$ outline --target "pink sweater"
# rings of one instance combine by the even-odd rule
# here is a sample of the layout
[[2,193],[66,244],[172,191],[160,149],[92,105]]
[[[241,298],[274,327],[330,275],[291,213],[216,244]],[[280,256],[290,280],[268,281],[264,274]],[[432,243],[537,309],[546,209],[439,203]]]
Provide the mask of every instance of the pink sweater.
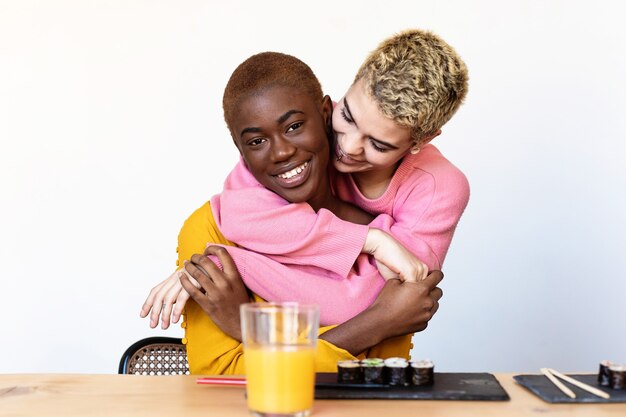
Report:
[[[360,313],[372,303],[384,284],[373,259],[360,253],[369,227],[340,220],[325,208],[316,213],[307,203],[289,203],[259,184],[241,160],[226,180],[223,192],[211,198],[211,205],[218,227],[225,237],[242,247],[225,247],[232,256],[244,281],[249,288],[264,299],[274,301],[295,300],[319,304],[321,312],[320,322],[324,325],[341,323]],[[388,231],[431,269],[440,269],[455,229],[469,199],[469,186],[464,174],[442,156],[434,145],[427,145],[416,155],[408,155],[402,161],[385,193],[377,199],[367,199],[362,195],[349,175],[338,174],[334,180],[334,190],[343,199],[352,202],[377,216],[369,226]]]

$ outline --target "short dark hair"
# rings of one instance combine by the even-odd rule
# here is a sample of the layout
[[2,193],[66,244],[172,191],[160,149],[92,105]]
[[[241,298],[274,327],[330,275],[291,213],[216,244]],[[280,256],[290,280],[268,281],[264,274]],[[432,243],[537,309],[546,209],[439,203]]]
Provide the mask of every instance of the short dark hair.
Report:
[[223,103],[224,119],[232,133],[231,122],[237,110],[237,107],[242,100],[260,92],[267,88],[278,86],[294,88],[309,95],[316,102],[321,103],[323,98],[322,88],[319,81],[309,66],[297,58],[286,54],[274,52],[263,52],[250,57],[240,64],[232,74],[224,90]]

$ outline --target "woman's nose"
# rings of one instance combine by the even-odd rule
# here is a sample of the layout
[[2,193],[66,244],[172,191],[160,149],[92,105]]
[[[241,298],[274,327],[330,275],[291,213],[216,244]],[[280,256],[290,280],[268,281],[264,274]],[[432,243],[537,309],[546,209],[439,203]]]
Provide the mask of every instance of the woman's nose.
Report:
[[278,136],[272,140],[272,157],[274,161],[282,161],[288,159],[296,153],[297,148],[291,141],[286,138]]
[[340,142],[341,149],[345,154],[350,155],[358,155],[362,152],[363,148],[362,143],[362,139],[358,133],[354,132],[355,133],[347,133],[343,135],[343,141]]

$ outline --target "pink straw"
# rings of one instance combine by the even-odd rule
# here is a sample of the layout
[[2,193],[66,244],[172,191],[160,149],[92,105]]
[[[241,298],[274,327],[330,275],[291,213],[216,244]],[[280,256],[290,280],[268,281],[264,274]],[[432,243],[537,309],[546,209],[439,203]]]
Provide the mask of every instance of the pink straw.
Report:
[[200,377],[202,378],[197,378],[196,382],[197,384],[218,385],[243,386],[247,385],[246,384],[246,378],[235,378],[213,377]]

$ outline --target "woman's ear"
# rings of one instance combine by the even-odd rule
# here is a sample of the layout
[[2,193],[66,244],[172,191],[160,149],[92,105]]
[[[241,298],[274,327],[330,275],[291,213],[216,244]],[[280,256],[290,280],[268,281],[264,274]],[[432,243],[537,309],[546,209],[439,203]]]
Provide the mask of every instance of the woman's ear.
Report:
[[420,149],[431,141],[436,137],[440,135],[441,133],[441,128],[434,133],[430,135],[426,136],[419,140],[414,141],[409,151],[410,153],[414,155],[418,153],[419,153]]
[[333,104],[331,98],[327,95],[322,99],[321,108],[321,112],[324,119],[325,124],[326,128],[329,132],[332,132],[332,120]]
[[419,142],[420,146],[424,146],[427,144],[442,133],[441,128],[434,133],[421,139]]

